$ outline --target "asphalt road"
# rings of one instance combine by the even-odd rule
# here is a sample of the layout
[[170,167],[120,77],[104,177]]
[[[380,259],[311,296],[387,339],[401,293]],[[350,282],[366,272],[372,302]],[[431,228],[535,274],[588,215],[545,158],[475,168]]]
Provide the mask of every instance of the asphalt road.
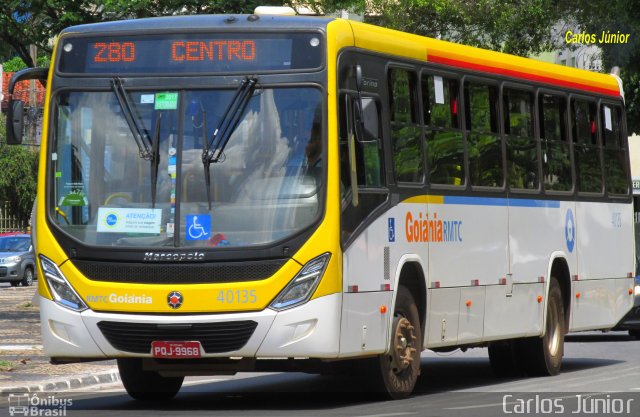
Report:
[[[349,416],[372,417],[415,416],[471,416],[475,417],[513,415],[640,415],[640,343],[621,332],[603,333],[592,332],[567,336],[562,374],[557,377],[500,379],[491,374],[486,348],[440,355],[430,352],[423,353],[422,374],[413,397],[400,401],[378,401],[347,378],[299,374],[239,374],[233,377],[188,378],[178,396],[172,401],[147,404],[132,401],[120,386],[103,387],[93,392],[40,394],[40,398],[53,397],[58,401],[67,401],[66,416],[154,416],[165,415],[212,416]],[[49,407],[40,407],[41,415],[63,415],[50,413],[63,410],[56,404]],[[0,416],[9,416],[7,398],[0,398]]]

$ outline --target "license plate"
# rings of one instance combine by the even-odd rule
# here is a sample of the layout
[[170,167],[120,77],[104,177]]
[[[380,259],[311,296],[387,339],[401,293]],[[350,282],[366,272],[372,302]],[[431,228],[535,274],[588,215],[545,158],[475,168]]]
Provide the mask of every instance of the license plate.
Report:
[[201,343],[198,341],[153,341],[151,345],[151,352],[153,357],[158,358],[201,358]]

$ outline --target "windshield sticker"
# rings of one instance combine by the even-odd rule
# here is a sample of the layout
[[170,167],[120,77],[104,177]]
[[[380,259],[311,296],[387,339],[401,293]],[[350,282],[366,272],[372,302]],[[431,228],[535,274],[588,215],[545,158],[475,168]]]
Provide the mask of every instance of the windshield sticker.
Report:
[[153,104],[155,101],[155,96],[152,94],[142,94],[140,98],[140,103],[143,104]]
[[175,228],[175,224],[173,223],[167,223],[166,228],[167,237],[172,237],[174,236]]
[[67,194],[61,197],[58,203],[58,206],[88,206],[88,201],[84,189],[84,184],[81,182],[66,182],[63,187]]
[[98,209],[97,232],[110,233],[132,233],[155,234],[160,234],[162,213],[162,209],[147,209],[121,208],[101,207]]
[[74,192],[68,194],[60,199],[58,206],[88,206],[88,200],[82,191],[78,191]]
[[210,215],[202,215],[186,215],[186,223],[187,230],[186,239],[187,241],[194,240],[205,240],[209,239],[211,231],[211,219]]
[[178,96],[177,92],[167,92],[163,93],[156,93],[155,98],[155,110],[173,110],[177,109]]

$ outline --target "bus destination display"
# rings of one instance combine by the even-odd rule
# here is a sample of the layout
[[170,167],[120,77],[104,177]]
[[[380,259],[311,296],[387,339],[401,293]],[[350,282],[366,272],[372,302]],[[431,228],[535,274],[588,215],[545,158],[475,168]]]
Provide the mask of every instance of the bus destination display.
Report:
[[269,71],[316,68],[322,63],[319,35],[297,33],[286,35],[262,35],[240,36],[233,34],[151,35],[141,36],[99,38],[71,38],[64,41],[58,68],[61,73],[73,73],[106,74],[110,73],[131,74],[207,73],[218,72]]

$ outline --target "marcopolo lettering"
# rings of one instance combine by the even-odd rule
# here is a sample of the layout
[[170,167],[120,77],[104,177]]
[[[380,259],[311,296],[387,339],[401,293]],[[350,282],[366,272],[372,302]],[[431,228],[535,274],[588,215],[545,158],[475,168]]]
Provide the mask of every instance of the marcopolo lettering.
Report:
[[201,252],[187,252],[183,253],[177,252],[162,253],[156,252],[145,252],[143,259],[144,262],[170,262],[193,261],[199,261],[204,260],[205,254]]

